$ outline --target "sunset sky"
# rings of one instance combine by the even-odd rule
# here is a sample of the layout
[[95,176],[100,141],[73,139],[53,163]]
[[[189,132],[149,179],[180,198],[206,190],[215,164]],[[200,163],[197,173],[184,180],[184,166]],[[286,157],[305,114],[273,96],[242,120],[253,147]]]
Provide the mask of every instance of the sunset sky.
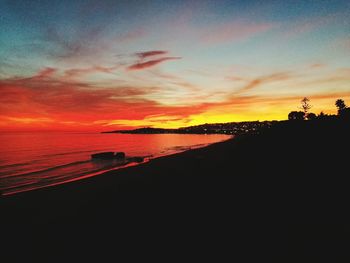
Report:
[[335,100],[341,97],[350,106],[350,1],[233,1],[108,1],[96,0],[86,1],[60,0],[54,1],[0,0],[0,130],[80,130],[98,131],[150,126],[170,128],[206,123],[259,120],[285,120],[289,112],[299,108],[301,99],[306,96],[312,105],[312,112],[336,113]]

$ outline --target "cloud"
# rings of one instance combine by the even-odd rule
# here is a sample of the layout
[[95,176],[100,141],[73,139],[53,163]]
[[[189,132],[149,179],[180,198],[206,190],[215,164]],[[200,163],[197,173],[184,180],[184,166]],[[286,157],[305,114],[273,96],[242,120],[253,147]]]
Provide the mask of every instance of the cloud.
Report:
[[115,49],[116,42],[126,41],[126,39],[131,37],[124,35],[108,34],[106,26],[100,25],[96,25],[90,27],[80,26],[74,35],[69,35],[66,31],[60,30],[58,28],[51,26],[47,28],[43,32],[42,39],[45,44],[40,46],[41,52],[44,51],[44,55],[53,59],[65,62],[72,62],[75,64],[80,63],[89,63],[94,64],[98,61],[103,61],[108,59]]
[[[73,38],[69,38],[55,28],[50,26],[46,31],[44,37],[45,40],[54,45],[54,49],[51,49],[49,55],[53,57],[61,59],[81,57],[93,54],[92,51],[96,52],[96,46],[92,44],[97,40],[93,32],[89,32],[87,31],[79,33],[79,36]],[[94,33],[97,34],[97,31]]]
[[182,59],[180,58],[182,57],[162,57],[164,58],[154,59],[156,60],[151,60],[144,62],[139,62],[132,65],[127,68],[129,70],[140,70],[152,67],[165,61],[172,60]]
[[246,84],[238,90],[234,92],[234,94],[238,94],[243,93],[247,91],[249,91],[257,87],[267,83],[271,83],[279,81],[287,80],[291,78],[292,77],[291,73],[287,72],[279,72],[259,77],[251,80]]
[[[30,78],[0,80],[0,87],[2,91],[2,95],[0,98],[0,112],[10,116],[14,115],[29,118],[40,113],[42,115],[67,117],[67,120],[71,120],[70,115],[74,120],[84,119],[94,120],[101,115],[114,117],[117,115],[131,116],[134,111],[130,109],[142,105],[147,107],[157,103],[142,98],[142,96],[158,91],[157,87],[138,87],[118,86],[107,88],[97,88],[89,84],[78,82],[72,82],[56,79],[40,79],[32,77]],[[141,115],[148,111],[144,110],[137,113]],[[34,76],[43,75],[40,72]],[[76,119],[76,116],[81,116]]]
[[110,120],[104,121],[102,122],[103,126],[106,126],[117,125],[121,127],[135,128],[138,127],[155,127],[164,126],[170,128],[174,128],[188,124],[191,120],[189,117],[179,116],[172,116],[161,114],[159,115],[151,115],[141,120]]
[[[152,51],[138,52],[134,54],[139,58],[134,64],[133,64],[127,67],[127,70],[131,71],[136,70],[142,70],[148,68],[153,67],[161,63],[169,60],[173,60],[182,59],[182,57],[166,56],[167,57],[162,56],[169,53],[169,51],[161,50],[150,50]],[[151,58],[150,60],[146,61],[144,60],[147,59]],[[153,58],[154,57],[159,57],[157,58]]]
[[310,65],[309,64],[309,68],[314,69],[325,68],[327,65],[323,63],[315,63]]
[[158,50],[153,50],[155,51],[139,52],[135,54],[141,59],[144,59],[151,56],[164,55],[168,53],[168,51]]
[[114,74],[116,70],[120,67],[120,65],[117,65],[108,67],[100,66],[95,66],[87,68],[75,68],[69,69],[64,71],[64,75],[69,78],[81,77],[82,76],[97,73],[101,73]]
[[49,118],[43,118],[45,117],[37,118],[24,118],[12,117],[8,117],[4,119],[7,119],[9,121],[19,122],[24,124],[41,123],[53,122],[53,120]]
[[35,75],[31,78],[38,79],[47,78],[53,76],[57,71],[57,69],[51,67],[47,67],[41,70]]
[[[349,99],[350,94],[347,90],[330,92],[317,90],[305,89],[298,93],[293,90],[286,92],[273,91],[269,93],[256,92],[249,92],[264,85],[283,84],[298,75],[294,72],[285,71],[271,73],[254,78],[242,78],[240,89],[235,92],[225,90],[219,101],[211,98],[221,91],[214,89],[205,94],[196,92],[188,93],[180,93],[177,86],[183,86],[189,90],[196,87],[188,86],[175,76],[164,76],[177,85],[172,93],[164,93],[164,87],[152,86],[109,84],[107,88],[99,84],[80,81],[74,81],[54,68],[44,68],[32,76],[25,78],[11,78],[0,80],[0,128],[7,127],[50,127],[54,129],[61,127],[76,127],[76,129],[88,129],[101,130],[103,126],[110,126],[114,129],[143,126],[147,125],[157,127],[176,127],[216,121],[250,120],[257,117],[261,119],[286,118],[288,112],[295,107],[303,96],[308,96],[314,104],[317,111],[333,109],[335,98]],[[347,75],[349,68],[344,68],[335,77],[345,79]],[[169,97],[173,103],[169,105]],[[157,72],[157,68],[151,71]],[[334,79],[328,80],[334,83]],[[297,84],[293,82],[293,88]],[[316,105],[321,105],[317,109]]]
[[107,88],[96,87],[92,84],[80,82],[68,81],[66,77],[59,79],[59,75],[51,75],[55,70],[44,69],[40,71],[32,77],[28,78],[11,78],[0,81],[0,88],[2,92],[0,99],[0,112],[1,126],[14,127],[36,127],[41,128],[45,127],[58,128],[62,125],[76,127],[86,129],[93,126],[95,130],[99,130],[101,126],[101,120],[107,120],[103,123],[117,124],[119,122],[111,123],[111,120],[124,120],[133,121],[137,120],[142,121],[161,112],[166,116],[163,121],[169,123],[171,120],[179,122],[181,118],[185,119],[190,115],[199,113],[206,109],[207,105],[202,104],[185,106],[165,105],[150,99],[145,98],[160,91],[158,87],[153,87],[116,86]]

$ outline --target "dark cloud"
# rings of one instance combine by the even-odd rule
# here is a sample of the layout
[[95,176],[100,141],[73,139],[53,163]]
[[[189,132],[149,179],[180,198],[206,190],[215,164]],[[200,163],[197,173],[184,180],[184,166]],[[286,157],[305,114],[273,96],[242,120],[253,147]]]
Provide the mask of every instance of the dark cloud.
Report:
[[140,70],[152,67],[165,61],[172,60],[182,59],[180,58],[182,57],[163,57],[163,58],[152,60],[144,62],[139,62],[132,65],[128,67],[128,70]]
[[140,52],[135,54],[141,59],[143,59],[151,56],[164,55],[168,53],[168,51],[158,50],[153,50],[155,51]]

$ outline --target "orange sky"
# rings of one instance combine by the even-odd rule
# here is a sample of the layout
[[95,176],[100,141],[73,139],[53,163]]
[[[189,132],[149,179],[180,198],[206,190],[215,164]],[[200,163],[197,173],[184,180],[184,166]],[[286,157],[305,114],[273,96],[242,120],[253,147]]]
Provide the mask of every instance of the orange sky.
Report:
[[[34,1],[30,4],[9,2],[0,11],[0,17],[4,17],[0,34],[0,131],[35,131],[40,130],[99,131],[145,127],[175,128],[206,123],[286,119],[290,111],[299,110],[301,98],[308,97],[312,106],[311,111],[318,114],[322,111],[329,114],[336,114],[335,100],[340,98],[350,105],[350,20],[348,14],[349,6],[345,0],[330,4],[304,3],[296,6],[292,0],[272,5],[267,3],[238,1],[221,1],[186,4],[165,1],[161,3],[151,2],[147,8],[129,3],[96,2],[92,7],[83,1],[73,6],[70,2],[54,1],[49,5]],[[33,9],[32,13],[22,10]]]

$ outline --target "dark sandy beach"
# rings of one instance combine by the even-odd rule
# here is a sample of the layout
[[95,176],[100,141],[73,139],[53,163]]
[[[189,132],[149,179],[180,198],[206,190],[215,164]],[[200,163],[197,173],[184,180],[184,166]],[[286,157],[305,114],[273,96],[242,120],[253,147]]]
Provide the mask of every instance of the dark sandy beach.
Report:
[[[198,149],[156,159],[140,165],[110,172],[94,177],[66,184],[8,196],[1,197],[3,235],[6,245],[2,250],[14,258],[25,255],[27,259],[95,258],[106,262],[106,258],[118,260],[124,255],[129,258],[174,259],[194,259],[205,258],[215,260],[222,258],[232,259],[244,254],[247,262],[251,258],[271,258],[282,253],[284,261],[299,262],[316,262],[327,259],[334,262],[348,256],[343,249],[349,245],[350,230],[345,217],[349,201],[348,174],[349,124],[335,122],[281,123],[257,135],[247,135]],[[10,253],[19,247],[23,253]]]

